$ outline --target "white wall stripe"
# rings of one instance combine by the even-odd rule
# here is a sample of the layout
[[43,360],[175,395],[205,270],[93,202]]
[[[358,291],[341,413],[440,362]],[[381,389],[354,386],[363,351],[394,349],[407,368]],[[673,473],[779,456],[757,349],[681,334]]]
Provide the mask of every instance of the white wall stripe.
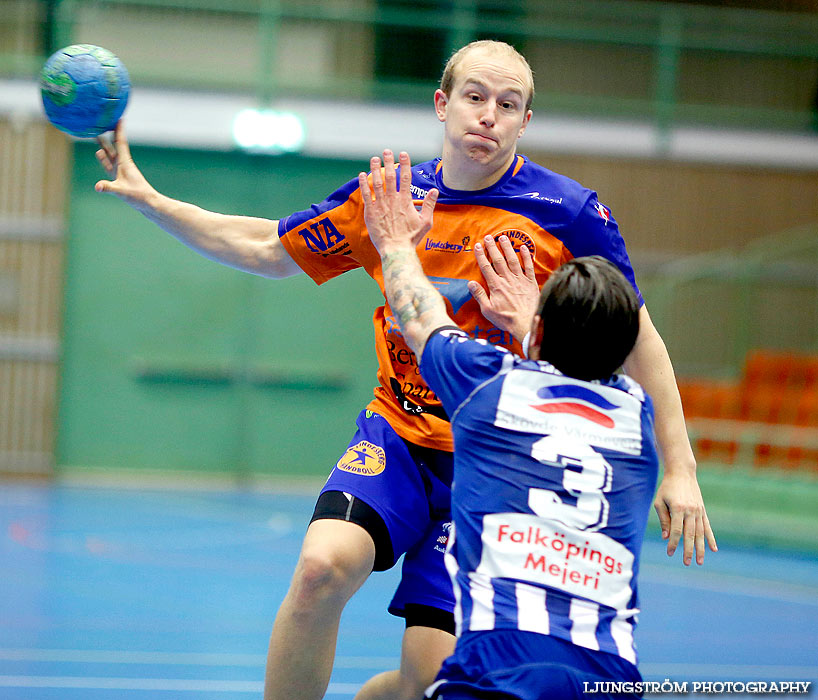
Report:
[[576,645],[595,650],[599,650],[599,645],[596,636],[596,630],[599,618],[599,605],[576,598],[571,598],[569,616],[572,622],[571,633],[571,640]]
[[536,632],[542,634],[549,634],[550,630],[549,617],[546,605],[546,589],[518,582],[515,586],[515,591],[517,604],[518,628],[522,631]]
[[[813,169],[818,165],[818,141],[810,134],[754,130],[729,130],[719,127],[676,127],[670,129],[669,152],[660,132],[653,123],[554,115],[543,109],[536,114],[520,144],[524,152],[535,150],[563,153],[654,159],[663,155],[672,160]],[[437,155],[441,127],[427,105],[390,105],[374,103],[366,104],[367,120],[361,120],[361,104],[355,101],[289,98],[274,101],[271,108],[296,112],[305,121],[307,137],[303,152],[310,155],[361,159],[398,139],[418,162]],[[234,146],[231,131],[232,119],[241,109],[260,106],[254,97],[236,94],[171,90],[141,87],[132,93],[128,108],[130,142],[172,147],[232,150]],[[32,80],[0,80],[0,115],[15,114],[21,120],[44,120],[37,81]],[[337,133],[344,133],[345,139],[337,139]]]

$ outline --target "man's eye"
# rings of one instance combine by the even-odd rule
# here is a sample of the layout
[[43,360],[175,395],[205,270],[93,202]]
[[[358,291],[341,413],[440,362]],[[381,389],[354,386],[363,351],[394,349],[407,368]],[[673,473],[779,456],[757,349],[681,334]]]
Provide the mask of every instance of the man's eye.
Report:
[[469,99],[474,102],[480,101],[480,96],[475,94],[471,94],[473,95],[469,95]]

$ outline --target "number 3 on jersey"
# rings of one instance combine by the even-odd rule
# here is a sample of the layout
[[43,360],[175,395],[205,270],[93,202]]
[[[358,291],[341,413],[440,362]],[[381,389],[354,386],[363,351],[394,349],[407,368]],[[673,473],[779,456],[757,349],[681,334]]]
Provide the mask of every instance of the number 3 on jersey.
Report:
[[563,470],[562,487],[576,500],[575,504],[566,502],[555,492],[547,489],[533,488],[529,490],[528,505],[537,516],[558,521],[569,527],[587,531],[596,531],[605,527],[608,520],[609,503],[603,494],[611,490],[612,467],[601,455],[588,445],[555,436],[547,436],[533,443],[531,455],[541,463]]

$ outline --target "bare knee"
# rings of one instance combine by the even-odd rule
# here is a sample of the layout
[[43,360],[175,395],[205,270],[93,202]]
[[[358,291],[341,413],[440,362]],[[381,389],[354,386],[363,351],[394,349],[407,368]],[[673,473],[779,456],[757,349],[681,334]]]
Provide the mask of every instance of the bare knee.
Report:
[[343,606],[365,581],[371,571],[374,560],[374,546],[368,533],[358,526],[347,522],[326,520],[312,523],[304,542],[291,587],[291,593],[298,608],[305,611],[317,610],[324,606]]
[[302,554],[297,567],[293,581],[293,588],[299,601],[308,606],[335,599],[347,599],[354,591],[348,563],[330,551],[312,550]]

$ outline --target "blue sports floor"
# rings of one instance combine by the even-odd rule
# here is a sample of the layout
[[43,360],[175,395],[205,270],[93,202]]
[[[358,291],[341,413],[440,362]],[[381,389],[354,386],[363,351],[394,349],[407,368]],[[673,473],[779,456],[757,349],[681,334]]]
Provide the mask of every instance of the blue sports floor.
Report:
[[[276,608],[285,592],[314,500],[311,495],[281,493],[130,490],[0,483],[0,699],[89,700],[164,698],[227,700],[261,697],[267,640]],[[642,673],[649,680],[783,680],[818,681],[818,556],[733,548],[722,542],[719,554],[708,553],[704,567],[683,568],[678,557],[668,560],[657,534],[651,532],[644,549],[641,583],[642,611],[638,640]],[[397,665],[402,623],[384,612],[398,575],[393,571],[373,576],[348,607],[342,622],[336,665],[326,699],[350,699],[366,678]]]

